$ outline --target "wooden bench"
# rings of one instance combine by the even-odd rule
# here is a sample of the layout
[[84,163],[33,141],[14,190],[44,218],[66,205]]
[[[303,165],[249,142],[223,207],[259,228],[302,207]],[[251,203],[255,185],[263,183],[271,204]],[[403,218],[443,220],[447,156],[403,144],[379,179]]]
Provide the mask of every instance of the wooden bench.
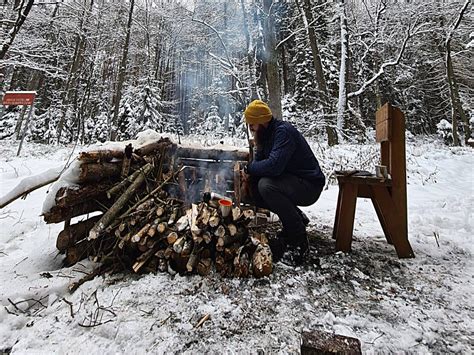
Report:
[[376,141],[381,143],[381,165],[386,166],[389,174],[387,179],[374,176],[358,176],[347,174],[336,174],[339,186],[339,191],[333,235],[336,240],[336,251],[347,252],[351,249],[356,203],[357,198],[370,198],[373,204],[388,243],[393,244],[399,258],[410,258],[415,256],[408,240],[407,209],[406,174],[405,137],[405,121],[404,114],[398,109],[387,103],[376,112]]

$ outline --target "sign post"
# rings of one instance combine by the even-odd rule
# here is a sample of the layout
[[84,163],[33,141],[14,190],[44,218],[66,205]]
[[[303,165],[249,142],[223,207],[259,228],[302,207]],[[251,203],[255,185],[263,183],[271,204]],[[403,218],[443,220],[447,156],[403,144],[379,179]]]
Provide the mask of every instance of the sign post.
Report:
[[19,91],[15,92],[11,91],[7,91],[3,97],[2,104],[5,106],[13,105],[18,106],[31,106],[28,114],[27,119],[24,125],[19,146],[17,153],[17,156],[19,156],[21,149],[28,127],[31,117],[33,111],[34,101],[36,97],[36,91]]

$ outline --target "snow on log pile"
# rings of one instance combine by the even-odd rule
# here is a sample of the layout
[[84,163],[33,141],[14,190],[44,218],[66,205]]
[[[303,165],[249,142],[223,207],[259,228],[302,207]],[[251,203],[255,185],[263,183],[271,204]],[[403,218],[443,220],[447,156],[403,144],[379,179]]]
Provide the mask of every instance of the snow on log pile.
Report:
[[[65,222],[65,228],[57,237],[57,249],[66,254],[65,263],[71,265],[86,257],[101,263],[99,272],[130,270],[134,272],[157,272],[208,274],[213,269],[225,277],[261,277],[272,273],[272,259],[266,234],[261,232],[261,224],[267,220],[266,215],[249,205],[251,201],[240,178],[241,173],[240,164],[248,159],[248,152],[240,150],[209,149],[179,146],[166,138],[162,138],[134,150],[132,142],[123,149],[104,149],[80,153],[76,161],[55,184],[43,207],[43,216],[47,223]],[[71,225],[71,218],[83,216],[81,221]],[[224,198],[219,201],[214,196]]]

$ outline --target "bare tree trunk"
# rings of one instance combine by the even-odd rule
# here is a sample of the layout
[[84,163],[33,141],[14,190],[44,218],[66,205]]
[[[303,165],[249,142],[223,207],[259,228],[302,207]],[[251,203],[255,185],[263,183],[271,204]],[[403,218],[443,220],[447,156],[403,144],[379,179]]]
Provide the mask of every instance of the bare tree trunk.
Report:
[[455,80],[451,54],[451,41],[454,33],[458,27],[467,8],[471,0],[466,0],[462,8],[456,21],[448,34],[446,41],[446,73],[450,91],[451,104],[452,110],[452,125],[453,145],[460,145],[457,128],[458,126],[458,114],[461,119],[465,128],[465,142],[467,143],[471,135],[469,121],[462,107],[462,103],[461,103],[457,84]]
[[[61,115],[58,122],[57,135],[57,142],[59,143],[61,138],[69,106],[71,99],[76,97],[77,91],[76,85],[79,69],[81,68],[87,43],[85,34],[83,30],[85,21],[87,21],[86,10],[86,6],[87,0],[85,0],[82,16],[79,25],[79,30],[76,39],[76,45],[72,63],[69,72],[65,90],[62,95]],[[94,0],[91,0],[89,11],[92,11]]]
[[278,63],[278,53],[276,50],[275,27],[273,11],[273,0],[263,0],[264,10],[264,19],[263,23],[264,41],[265,54],[264,57],[266,65],[266,69],[269,97],[269,106],[275,118],[282,119],[281,93],[281,84]]
[[12,29],[8,33],[7,37],[3,43],[0,49],[0,60],[3,60],[8,50],[11,46],[16,36],[20,30],[33,5],[34,0],[28,0],[25,5],[25,0],[23,0],[19,6],[15,6],[18,12],[18,15]]
[[339,76],[339,94],[337,110],[337,118],[336,122],[338,138],[339,143],[343,141],[344,117],[345,112],[347,104],[346,79],[347,68],[346,66],[348,53],[347,52],[348,41],[347,26],[347,19],[345,13],[345,5],[342,1],[340,12],[340,26],[341,58]]
[[244,32],[246,40],[246,49],[247,62],[249,73],[249,82],[248,84],[250,88],[250,95],[251,99],[255,99],[259,98],[256,84],[255,75],[255,64],[254,59],[255,53],[255,49],[253,45],[248,26],[248,19],[247,14],[244,3],[244,0],[241,0],[241,7],[243,15]]
[[110,139],[115,140],[117,136],[118,122],[118,117],[120,104],[122,93],[122,89],[125,78],[128,53],[130,38],[131,29],[133,16],[134,4],[135,0],[131,0],[129,14],[126,31],[126,36],[123,48],[118,77],[116,89],[113,102],[113,106],[114,108],[112,122],[110,129]]
[[314,67],[316,72],[316,78],[320,95],[323,105],[323,113],[325,116],[325,127],[329,145],[331,146],[338,143],[337,135],[335,130],[331,125],[331,121],[328,115],[331,111],[331,106],[325,78],[316,34],[314,27],[310,26],[314,21],[311,9],[311,4],[310,0],[304,0],[303,11],[302,11],[298,2],[297,3],[298,8],[303,18],[303,20],[309,40],[312,54]]

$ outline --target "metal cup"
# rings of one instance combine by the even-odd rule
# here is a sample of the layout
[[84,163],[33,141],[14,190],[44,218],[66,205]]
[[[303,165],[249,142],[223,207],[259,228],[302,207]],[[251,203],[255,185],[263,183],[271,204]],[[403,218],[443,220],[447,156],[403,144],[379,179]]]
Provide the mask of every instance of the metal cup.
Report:
[[232,201],[225,199],[220,199],[219,201],[219,205],[222,217],[227,217],[231,211],[232,207]]
[[388,171],[387,166],[381,165],[375,165],[375,169],[376,175],[378,178],[388,178]]

